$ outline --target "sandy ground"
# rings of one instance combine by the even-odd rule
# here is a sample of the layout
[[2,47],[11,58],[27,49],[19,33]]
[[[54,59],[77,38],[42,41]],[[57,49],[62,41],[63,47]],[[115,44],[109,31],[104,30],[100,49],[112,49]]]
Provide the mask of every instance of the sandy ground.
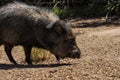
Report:
[[57,63],[54,57],[53,57],[48,60],[41,62],[38,63],[32,66],[29,66],[25,64],[24,59],[24,53],[22,48],[20,47],[15,47],[12,52],[14,57],[19,64],[22,64],[18,66],[16,66],[10,63],[4,51],[3,46],[0,47],[0,80],[120,80],[120,28],[118,23],[104,23],[104,20],[100,19],[87,19],[83,20],[73,20],[72,22],[75,28],[76,26],[78,27],[73,29],[77,36],[76,39],[78,45],[81,50],[82,56],[80,59],[64,59],[60,61],[60,64]]

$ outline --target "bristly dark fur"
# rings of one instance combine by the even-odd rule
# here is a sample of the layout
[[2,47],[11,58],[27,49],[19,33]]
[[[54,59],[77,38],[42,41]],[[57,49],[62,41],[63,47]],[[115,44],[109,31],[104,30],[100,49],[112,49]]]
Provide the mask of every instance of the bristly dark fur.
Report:
[[46,25],[47,24],[54,23],[59,20],[59,17],[51,11],[47,9],[43,8],[36,7],[34,6],[30,6],[23,3],[15,2],[14,3],[8,4],[7,5],[2,7],[1,9],[0,7],[0,14],[1,12],[0,16],[1,18],[0,19],[4,18],[8,16],[14,16],[12,15],[18,16],[16,15],[21,16],[25,16],[27,18],[32,18],[28,20],[30,20],[37,21],[35,22],[40,21],[41,23],[41,21]]

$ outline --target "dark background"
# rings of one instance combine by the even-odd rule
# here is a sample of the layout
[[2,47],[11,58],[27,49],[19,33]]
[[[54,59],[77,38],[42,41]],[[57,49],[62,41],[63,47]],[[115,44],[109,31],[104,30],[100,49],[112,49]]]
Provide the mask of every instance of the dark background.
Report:
[[56,14],[60,16],[60,18],[64,18],[77,17],[99,17],[108,16],[106,17],[111,16],[119,16],[120,12],[120,0],[0,0],[0,6],[2,6],[12,2],[17,1],[25,3],[31,5],[33,5],[41,7],[46,7],[53,10]]

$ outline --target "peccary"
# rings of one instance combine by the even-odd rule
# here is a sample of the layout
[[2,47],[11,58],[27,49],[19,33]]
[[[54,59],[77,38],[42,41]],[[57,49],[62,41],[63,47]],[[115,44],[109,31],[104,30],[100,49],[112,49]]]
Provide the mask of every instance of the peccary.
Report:
[[57,60],[58,60],[61,58],[69,57],[70,58],[80,58],[80,54],[81,54],[80,50],[77,46],[75,40],[75,36],[72,31],[70,27],[70,24],[65,22],[65,21],[59,19],[59,17],[51,11],[44,8],[39,8],[34,6],[30,6],[23,3],[18,2],[14,2],[14,3],[7,4],[6,6],[2,6],[0,9],[0,45],[4,45],[5,51],[9,59],[12,63],[17,64],[15,60],[14,60],[12,56],[11,51],[13,47],[19,45],[23,46],[25,53],[25,59],[28,64],[32,64],[32,62],[30,58],[30,55],[32,47],[34,46],[48,50],[56,56]]

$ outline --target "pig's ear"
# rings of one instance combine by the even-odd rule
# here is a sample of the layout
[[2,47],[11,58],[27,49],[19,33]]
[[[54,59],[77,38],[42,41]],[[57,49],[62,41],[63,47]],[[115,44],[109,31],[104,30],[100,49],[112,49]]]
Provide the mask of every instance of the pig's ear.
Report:
[[64,34],[65,30],[63,27],[64,25],[62,21],[58,21],[54,23],[52,27],[52,30],[58,34],[59,35],[60,35]]
[[54,23],[50,23],[47,27],[47,29],[48,29],[55,32],[59,35],[64,34],[65,31],[66,33],[66,28],[63,27],[66,26],[64,22],[62,21],[58,21]]
[[60,35],[60,33],[61,35],[63,31],[62,27],[58,26],[54,26],[52,27],[54,31],[55,32]]

